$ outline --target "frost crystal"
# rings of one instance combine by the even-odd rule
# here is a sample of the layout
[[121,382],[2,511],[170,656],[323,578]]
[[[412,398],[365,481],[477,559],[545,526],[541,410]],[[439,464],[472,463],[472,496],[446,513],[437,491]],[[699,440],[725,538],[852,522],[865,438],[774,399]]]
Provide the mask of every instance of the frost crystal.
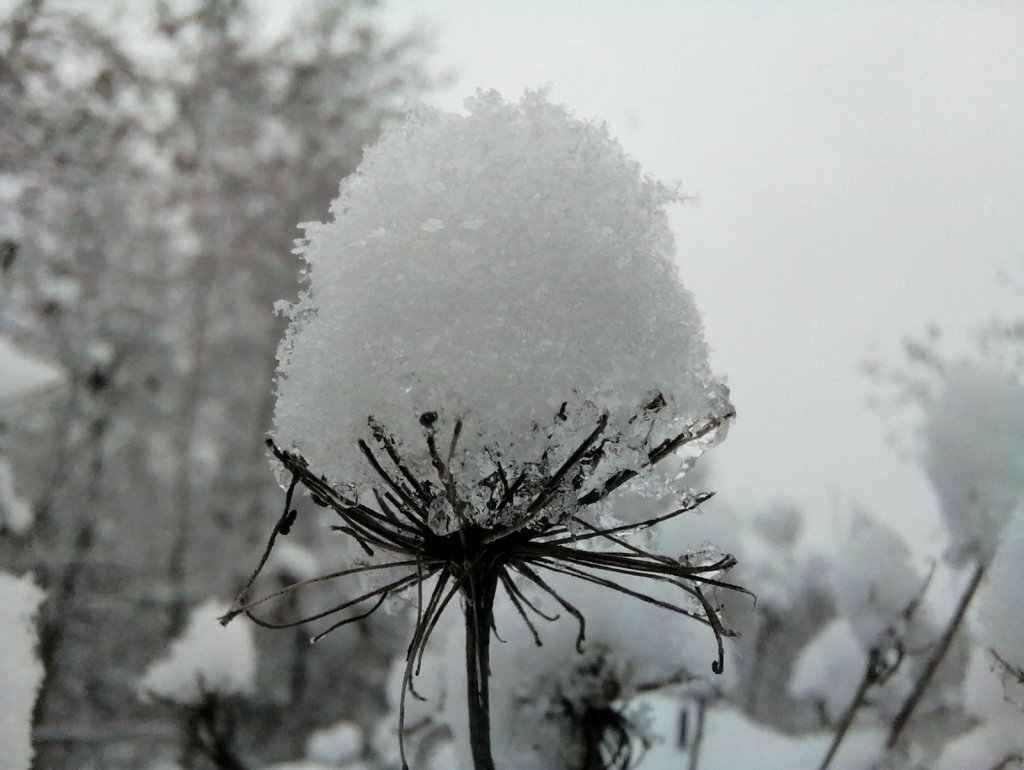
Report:
[[[645,176],[602,125],[579,120],[534,92],[515,105],[493,92],[467,100],[467,116],[421,110],[368,149],[359,171],[344,182],[329,223],[308,224],[299,251],[308,264],[308,290],[285,313],[293,322],[281,347],[275,420],[280,445],[300,451],[313,469],[363,491],[380,482],[356,444],[372,438],[374,424],[393,435],[399,453],[419,476],[429,475],[432,462],[422,441],[421,415],[432,414],[442,435],[459,419],[463,427],[454,464],[456,478],[478,480],[494,472],[495,458],[537,457],[567,436],[575,443],[593,427],[595,414],[608,413],[607,449],[621,469],[645,464],[644,449],[698,420],[730,411],[723,386],[710,376],[700,321],[688,291],[678,281],[665,207],[675,199],[673,191]],[[657,421],[643,411],[658,400]],[[562,435],[548,429],[562,414]]]

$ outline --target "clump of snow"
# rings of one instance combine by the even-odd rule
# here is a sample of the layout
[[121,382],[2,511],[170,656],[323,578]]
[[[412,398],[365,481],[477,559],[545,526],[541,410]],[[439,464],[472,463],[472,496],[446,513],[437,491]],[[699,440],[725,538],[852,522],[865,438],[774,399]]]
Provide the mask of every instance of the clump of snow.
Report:
[[1016,763],[1010,758],[1024,756],[1024,723],[1013,715],[1005,714],[988,720],[967,733],[957,736],[945,744],[940,755],[932,766],[932,770],[991,770],[995,768],[1012,768]]
[[269,567],[278,571],[288,580],[311,580],[322,574],[320,561],[316,554],[307,547],[290,540],[283,539],[277,542],[269,558]]
[[992,556],[999,533],[1011,511],[1024,493],[1024,388],[1003,375],[975,368],[963,368],[950,374],[943,394],[929,409],[925,433],[926,443],[925,466],[940,502],[942,512],[951,537],[950,558],[961,565],[974,558],[986,563]]
[[31,743],[31,724],[33,708],[44,674],[43,667],[36,654],[37,634],[35,626],[35,616],[45,596],[30,576],[18,577],[0,572],[0,627],[4,632],[3,654],[0,658],[0,767],[10,770],[29,770],[34,752]]
[[868,660],[867,654],[860,643],[849,621],[845,618],[837,618],[824,627],[802,650],[795,663],[788,689],[793,696],[812,698],[823,705],[831,721],[837,721],[847,708],[864,676]]
[[5,374],[0,380],[0,401],[17,398],[34,391],[58,384],[63,378],[61,370],[56,366],[27,354],[16,347],[6,338],[0,335],[0,368]]
[[225,627],[218,622],[218,618],[228,612],[230,605],[211,599],[193,609],[183,634],[171,643],[168,656],[150,666],[137,685],[141,697],[156,697],[183,705],[199,705],[207,694],[228,695],[242,695],[252,693],[255,688],[255,647],[250,624],[231,624]]
[[21,534],[27,532],[34,520],[34,514],[31,504],[26,500],[18,496],[15,491],[13,473],[9,462],[4,458],[0,456],[0,530],[6,530],[15,534]]
[[1024,709],[1024,595],[1021,578],[1024,561],[1024,498],[1003,530],[996,553],[987,573],[987,582],[979,599],[979,617],[981,624],[980,640],[992,653],[1003,672],[1006,695]]
[[349,763],[358,758],[362,750],[364,740],[361,728],[353,722],[343,721],[331,727],[315,731],[307,739],[306,750],[307,758],[327,764],[342,765]]
[[892,638],[899,637],[904,623],[904,614],[921,591],[924,581],[909,564],[910,552],[901,538],[886,526],[860,513],[855,513],[850,531],[840,544],[836,568],[833,573],[834,592],[840,614],[846,618],[866,651],[882,645],[887,634]]
[[[345,180],[330,222],[308,224],[299,252],[308,264],[307,291],[284,312],[293,322],[281,346],[275,421],[279,444],[300,450],[316,471],[361,490],[380,481],[357,445],[361,438],[372,444],[371,418],[394,439],[405,462],[424,479],[433,471],[420,419],[425,413],[445,453],[457,419],[464,422],[452,465],[469,487],[493,472],[495,458],[535,461],[554,446],[553,457],[566,457],[608,412],[605,453],[618,468],[643,466],[648,446],[702,419],[731,412],[724,387],[710,375],[700,319],[688,291],[679,283],[665,208],[677,198],[672,190],[646,176],[601,124],[578,119],[539,93],[529,93],[516,105],[491,92],[467,100],[465,116],[422,109],[368,150],[358,172]],[[643,411],[660,393],[665,403],[655,414]]]

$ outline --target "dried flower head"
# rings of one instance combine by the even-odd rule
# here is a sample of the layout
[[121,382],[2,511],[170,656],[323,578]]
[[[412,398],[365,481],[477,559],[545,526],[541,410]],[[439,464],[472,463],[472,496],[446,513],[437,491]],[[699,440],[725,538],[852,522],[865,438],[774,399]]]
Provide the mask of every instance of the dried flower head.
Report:
[[[273,451],[288,487],[285,509],[263,556],[296,521],[292,498],[299,484],[340,519],[334,528],[358,542],[368,561],[251,601],[244,590],[226,620],[243,612],[264,625],[279,626],[331,619],[323,634],[371,613],[390,596],[415,591],[416,621],[406,657],[404,688],[410,690],[428,641],[450,603],[461,596],[466,625],[470,739],[476,770],[491,768],[488,709],[489,645],[496,592],[503,590],[540,645],[535,619],[550,617],[533,602],[524,587],[547,596],[579,623],[578,648],[585,637],[585,615],[548,583],[551,574],[573,577],[709,624],[720,646],[714,669],[721,672],[723,627],[707,588],[733,587],[720,579],[734,560],[663,556],[631,542],[625,535],[694,509],[707,495],[683,493],[676,509],[638,523],[608,522],[605,499],[626,483],[642,491],[649,468],[677,453],[688,463],[724,434],[733,413],[726,387],[711,376],[698,313],[678,278],[665,209],[675,192],[644,175],[601,125],[579,120],[537,92],[512,105],[491,92],[468,101],[466,116],[420,111],[368,150],[359,171],[344,183],[330,223],[309,225],[299,251],[308,265],[307,291],[281,311],[293,321],[281,347]],[[262,602],[311,584],[355,574],[382,579],[355,598],[288,624],[276,624],[255,614]],[[678,601],[655,598],[618,582],[624,576],[647,578],[679,588]]]
[[[495,594],[502,588],[539,645],[543,642],[534,620],[553,618],[533,603],[521,586],[526,583],[547,596],[578,621],[577,648],[581,651],[587,628],[584,614],[549,584],[546,574],[566,575],[708,624],[718,643],[718,655],[711,668],[720,674],[723,666],[723,637],[730,635],[705,591],[710,587],[744,590],[720,578],[735,562],[730,555],[708,562],[659,555],[634,544],[625,537],[697,508],[710,494],[689,494],[678,508],[646,521],[602,527],[593,523],[587,511],[638,474],[630,469],[603,473],[606,457],[601,440],[608,423],[604,415],[565,458],[553,458],[546,452],[531,463],[520,463],[512,473],[495,457],[493,473],[472,483],[454,477],[450,469],[462,426],[457,420],[441,451],[435,413],[421,416],[423,439],[435,465],[430,478],[417,477],[403,460],[385,427],[374,421],[374,445],[360,441],[365,460],[381,480],[372,504],[361,502],[311,469],[302,455],[279,448],[271,439],[269,448],[291,476],[284,512],[271,536],[264,558],[224,622],[243,612],[260,625],[278,629],[326,619],[353,609],[318,633],[315,639],[374,612],[390,595],[416,590],[416,619],[407,652],[404,686],[411,689],[429,639],[452,600],[461,595],[465,614],[471,729],[475,740],[487,741],[489,652]],[[292,494],[301,483],[316,504],[333,510],[341,520],[332,528],[353,538],[374,561],[289,585],[253,601],[246,596],[279,535],[288,534],[297,517]],[[363,594],[312,615],[284,623],[268,621],[254,612],[263,603],[310,585],[352,574],[387,573],[388,579]],[[710,440],[731,414],[704,421],[649,449],[648,466],[685,446]],[[646,595],[619,582],[620,575],[645,578],[678,587],[682,598],[674,602]],[[486,502],[480,510],[461,489],[487,489]],[[660,399],[646,405],[656,413]]]

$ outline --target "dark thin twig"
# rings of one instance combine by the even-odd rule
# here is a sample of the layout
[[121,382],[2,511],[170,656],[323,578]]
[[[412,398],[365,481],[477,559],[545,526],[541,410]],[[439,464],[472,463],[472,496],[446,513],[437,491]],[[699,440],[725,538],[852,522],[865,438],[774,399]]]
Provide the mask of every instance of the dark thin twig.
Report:
[[[239,593],[236,599],[236,604],[243,602],[246,594],[266,565],[278,535],[287,533],[295,517],[294,511],[291,506],[294,492],[300,480],[300,475],[293,471],[291,481],[286,492],[284,511],[271,533],[262,556],[257,566]],[[234,615],[229,614],[220,619],[221,624],[225,625]],[[268,439],[269,445],[273,445],[272,440]]]
[[697,714],[693,744],[690,749],[689,756],[688,770],[698,770],[701,749],[704,735],[704,731],[706,711],[706,701],[702,698],[698,698],[696,702],[697,704]]
[[[292,628],[322,619],[380,595],[400,590],[413,584],[418,576],[414,573],[381,587],[376,588],[355,598],[342,603],[326,610],[292,621],[277,623],[261,619],[253,615],[251,610],[243,610],[244,614],[261,627],[275,629]],[[342,625],[352,621],[346,620]]]
[[948,651],[957,631],[961,624],[969,605],[981,583],[985,573],[985,565],[978,563],[939,642],[926,664],[914,687],[894,721],[887,742],[887,748],[894,748],[902,733],[923,696],[935,673]]
[[[819,765],[818,770],[827,770],[853,723],[856,713],[865,701],[865,696],[876,680],[873,662],[869,659],[863,676],[857,689],[837,727],[830,746],[826,754]],[[870,656],[873,657],[878,654],[876,650],[871,650]]]
[[562,544],[570,542],[576,543],[599,537],[608,537],[619,533],[632,531],[639,532],[666,521],[692,511],[714,496],[714,492],[704,492],[696,495],[688,501],[685,506],[674,510],[668,513],[638,522],[626,524],[604,530],[597,529],[585,535],[571,535],[560,539],[543,541],[549,544]]
[[555,591],[533,570],[524,563],[516,561],[514,568],[552,597],[568,612],[577,620],[579,628],[575,644],[577,652],[582,652],[582,645],[585,640],[585,634],[586,622],[584,617],[578,609]]

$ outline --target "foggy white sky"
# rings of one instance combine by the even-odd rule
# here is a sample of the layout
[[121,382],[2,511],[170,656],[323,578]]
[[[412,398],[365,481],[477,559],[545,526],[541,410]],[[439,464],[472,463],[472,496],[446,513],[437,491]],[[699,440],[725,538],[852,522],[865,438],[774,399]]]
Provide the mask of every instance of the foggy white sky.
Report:
[[901,461],[885,442],[883,418],[863,405],[871,387],[858,370],[874,342],[896,362],[899,339],[936,321],[952,331],[975,327],[997,310],[1020,313],[1021,298],[998,286],[996,268],[1024,261],[1024,7],[1015,2],[668,2],[438,0],[428,3],[395,3],[387,13],[397,27],[420,21],[437,34],[436,65],[456,77],[437,103],[454,110],[478,87],[498,89],[509,98],[550,82],[553,99],[570,105],[580,117],[602,119],[652,174],[700,197],[700,205],[679,207],[673,214],[682,274],[702,309],[717,371],[728,376],[740,417],[728,440],[712,454],[719,498],[748,510],[775,498],[795,499],[816,515],[819,535],[856,500],[916,539],[919,554],[942,547],[934,502],[920,470]]

